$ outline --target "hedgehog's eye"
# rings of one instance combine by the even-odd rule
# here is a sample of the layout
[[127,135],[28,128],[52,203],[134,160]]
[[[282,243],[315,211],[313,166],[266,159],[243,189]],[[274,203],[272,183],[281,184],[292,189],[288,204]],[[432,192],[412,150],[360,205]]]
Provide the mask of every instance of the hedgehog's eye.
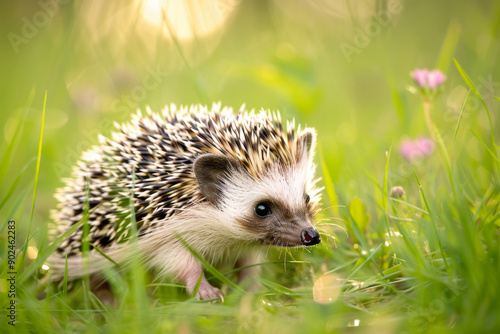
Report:
[[306,193],[305,192],[304,197],[305,202],[307,205],[310,201],[310,195]]
[[256,215],[260,218],[264,218],[270,215],[271,215],[272,212],[270,207],[268,203],[262,202],[261,202],[257,204],[254,210]]

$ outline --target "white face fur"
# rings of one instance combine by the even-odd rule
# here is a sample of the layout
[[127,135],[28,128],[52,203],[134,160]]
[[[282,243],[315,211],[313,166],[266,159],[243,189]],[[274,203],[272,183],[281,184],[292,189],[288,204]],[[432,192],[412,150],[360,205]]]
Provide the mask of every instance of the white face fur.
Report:
[[319,234],[313,226],[313,218],[318,205],[318,194],[309,194],[314,181],[314,167],[310,158],[311,143],[309,142],[304,150],[297,153],[298,158],[295,164],[289,165],[274,163],[257,178],[252,176],[235,161],[218,155],[208,154],[203,155],[195,161],[194,170],[202,191],[209,201],[217,207],[222,213],[219,217],[219,224],[224,224],[227,228],[239,230],[238,236],[246,241],[290,247],[315,245],[320,242]]

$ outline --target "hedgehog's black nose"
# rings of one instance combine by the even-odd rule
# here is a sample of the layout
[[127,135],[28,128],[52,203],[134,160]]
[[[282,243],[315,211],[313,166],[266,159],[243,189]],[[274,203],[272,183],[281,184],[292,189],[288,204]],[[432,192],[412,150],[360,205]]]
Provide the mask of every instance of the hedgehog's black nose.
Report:
[[301,240],[304,245],[307,246],[315,245],[320,243],[321,239],[319,233],[315,228],[311,227],[310,228],[304,229],[301,234]]

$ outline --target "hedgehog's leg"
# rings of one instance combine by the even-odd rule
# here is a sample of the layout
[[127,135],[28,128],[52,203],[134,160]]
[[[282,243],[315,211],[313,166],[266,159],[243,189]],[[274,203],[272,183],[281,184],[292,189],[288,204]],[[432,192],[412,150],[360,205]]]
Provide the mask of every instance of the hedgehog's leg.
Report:
[[239,281],[242,281],[248,277],[254,277],[260,273],[260,266],[254,266],[260,262],[260,253],[256,251],[249,251],[242,255],[237,261],[235,266],[236,268],[249,267],[238,271],[238,277]]
[[[197,299],[201,300],[214,299],[219,299],[223,302],[224,302],[224,298],[222,293],[218,288],[214,287],[207,281],[205,277],[203,277],[196,295]],[[191,293],[194,289],[196,285],[197,281],[194,284],[190,283],[191,284],[186,284],[188,291]]]
[[[183,261],[178,261],[179,265],[174,269],[176,277],[186,286],[188,293],[192,293],[196,286],[198,281],[203,274],[202,267],[200,263],[191,253],[186,250],[185,252]],[[223,294],[218,288],[212,287],[203,275],[196,296],[197,298],[202,300],[220,298],[223,302]]]
[[[168,248],[159,247],[154,250],[150,249],[144,253],[151,255],[154,254],[150,259],[150,265],[154,266],[160,269],[160,276],[166,276],[173,275],[179,281],[185,285],[189,294],[193,293],[198,281],[203,274],[203,270],[201,264],[195,256],[181,245],[173,246],[170,244]],[[200,300],[219,298],[223,301],[223,295],[220,290],[210,285],[206,278],[202,277],[196,296]]]
[[244,280],[249,280],[248,290],[253,292],[257,291],[258,281],[256,277],[260,275],[261,271],[261,266],[253,266],[261,262],[260,252],[256,252],[250,251],[250,252],[241,256],[236,263],[236,268],[249,267],[238,271],[238,279],[240,282]]

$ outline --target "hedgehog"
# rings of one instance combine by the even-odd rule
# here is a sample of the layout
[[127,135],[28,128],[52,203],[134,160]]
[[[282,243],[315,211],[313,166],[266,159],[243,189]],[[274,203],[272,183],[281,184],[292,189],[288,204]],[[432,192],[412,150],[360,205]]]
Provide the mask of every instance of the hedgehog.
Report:
[[[83,154],[70,178],[64,179],[65,186],[56,192],[57,208],[52,211],[52,237],[60,236],[75,224],[80,223],[77,229],[64,239],[49,259],[52,280],[62,279],[66,271],[70,281],[87,274],[102,274],[103,269],[119,264],[125,266],[138,258],[146,269],[156,270],[158,276],[163,279],[169,278],[184,284],[190,294],[198,287],[196,294],[197,299],[224,299],[221,291],[206,280],[199,257],[211,264],[224,263],[251,263],[250,257],[266,245],[282,247],[306,247],[320,244],[321,238],[314,224],[320,205],[320,190],[316,185],[314,155],[316,133],[313,128],[296,129],[294,120],[283,126],[279,112],[245,110],[244,106],[236,113],[229,107],[222,108],[219,102],[210,107],[199,105],[179,108],[172,104],[157,114],[147,107],[145,115],[139,110],[128,124],[114,124],[117,130],[110,138],[99,136],[99,143]],[[88,265],[84,266],[83,251],[88,258]]]

